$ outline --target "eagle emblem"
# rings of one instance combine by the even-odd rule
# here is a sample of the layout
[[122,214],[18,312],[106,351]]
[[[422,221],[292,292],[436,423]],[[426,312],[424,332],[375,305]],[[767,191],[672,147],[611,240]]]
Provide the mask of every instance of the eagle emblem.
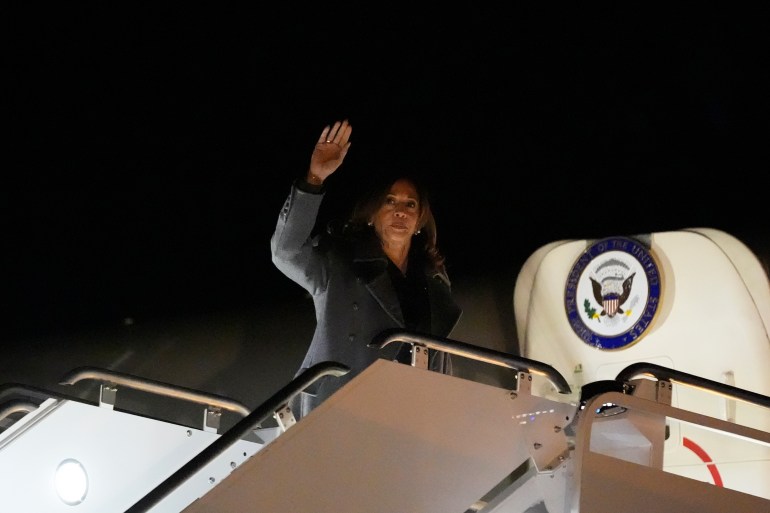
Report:
[[630,267],[618,259],[611,259],[599,266],[596,271],[596,276],[589,276],[595,301],[603,307],[599,315],[611,318],[618,314],[624,314],[623,306],[629,298],[636,272],[630,272]]
[[661,278],[654,253],[650,250],[651,240],[646,235],[638,238],[626,237],[611,237],[594,241],[578,257],[570,271],[565,286],[564,303],[568,321],[579,339],[596,348],[606,350],[619,349],[634,344],[646,333],[658,309],[661,292]]

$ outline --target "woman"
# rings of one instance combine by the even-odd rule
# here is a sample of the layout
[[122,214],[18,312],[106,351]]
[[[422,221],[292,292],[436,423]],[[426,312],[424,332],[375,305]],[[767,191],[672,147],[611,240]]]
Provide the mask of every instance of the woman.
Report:
[[[446,338],[457,323],[462,312],[452,297],[443,257],[436,245],[436,226],[428,199],[413,179],[399,178],[359,200],[349,220],[341,228],[313,236],[318,213],[324,194],[324,182],[342,163],[350,147],[351,125],[344,119],[324,128],[313,151],[306,177],[295,181],[281,211],[271,242],[272,259],[278,269],[309,292],[313,298],[317,323],[311,343],[298,374],[317,363],[330,361],[347,365],[352,370],[342,377],[324,376],[300,395],[300,405],[293,405],[295,416],[304,416],[343,385],[380,357],[407,363],[411,361],[409,344],[391,344],[380,350],[368,347],[374,336],[387,329],[404,328]],[[448,373],[447,355],[435,353],[431,359],[431,369]]]

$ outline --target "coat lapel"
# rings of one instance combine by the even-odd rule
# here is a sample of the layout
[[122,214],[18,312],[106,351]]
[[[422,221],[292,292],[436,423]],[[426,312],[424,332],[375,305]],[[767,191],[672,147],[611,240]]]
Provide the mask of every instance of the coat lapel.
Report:
[[380,306],[400,327],[404,327],[404,322],[403,315],[398,298],[386,269],[377,275],[374,279],[366,284],[366,288]]
[[427,278],[428,286],[429,301],[431,306],[431,321],[432,331],[439,336],[445,337],[449,335],[456,325],[461,315],[461,309],[454,301],[451,296],[448,282],[440,275],[435,275]]
[[364,283],[368,291],[379,305],[393,320],[399,327],[404,327],[403,314],[394,288],[387,270],[389,260],[375,244],[357,244],[354,250],[354,271],[358,279]]

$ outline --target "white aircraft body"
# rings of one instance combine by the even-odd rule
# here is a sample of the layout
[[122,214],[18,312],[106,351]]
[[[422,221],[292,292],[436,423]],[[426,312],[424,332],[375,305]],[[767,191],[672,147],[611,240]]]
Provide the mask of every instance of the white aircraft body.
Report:
[[[770,283],[764,265],[741,241],[724,232],[707,228],[549,243],[530,255],[518,273],[510,309],[519,348],[500,343],[505,331],[490,313],[500,310],[494,298],[477,295],[451,340],[398,330],[384,333],[370,344],[375,349],[396,342],[412,343],[412,366],[380,359],[299,422],[287,406],[291,398],[318,379],[332,379],[347,372],[345,365],[327,361],[294,378],[292,364],[284,371],[270,370],[278,359],[299,363],[313,321],[263,329],[276,340],[273,355],[249,354],[249,333],[242,318],[225,318],[186,328],[188,338],[209,339],[208,352],[186,343],[179,331],[167,339],[152,328],[139,337],[158,362],[173,355],[176,371],[136,356],[140,343],[93,352],[95,340],[116,334],[91,334],[89,361],[70,365],[85,352],[62,353],[60,366],[69,366],[54,385],[31,375],[32,364],[19,364],[19,379],[0,388],[0,495],[7,511],[56,513],[155,512],[181,513],[275,511],[308,512],[369,511],[549,513],[770,511]],[[428,371],[425,356],[428,349],[451,352],[459,372],[451,376]],[[281,346],[286,337],[302,340]]]

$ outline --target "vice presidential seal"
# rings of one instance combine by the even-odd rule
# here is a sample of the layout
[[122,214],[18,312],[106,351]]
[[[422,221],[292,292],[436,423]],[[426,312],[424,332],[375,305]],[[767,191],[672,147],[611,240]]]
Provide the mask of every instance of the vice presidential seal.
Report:
[[596,241],[583,252],[570,270],[565,289],[565,307],[570,325],[579,338],[593,347],[604,350],[622,349],[634,344],[646,333],[657,313],[661,296],[661,278],[657,262],[648,247],[636,239],[625,237],[613,237]]

